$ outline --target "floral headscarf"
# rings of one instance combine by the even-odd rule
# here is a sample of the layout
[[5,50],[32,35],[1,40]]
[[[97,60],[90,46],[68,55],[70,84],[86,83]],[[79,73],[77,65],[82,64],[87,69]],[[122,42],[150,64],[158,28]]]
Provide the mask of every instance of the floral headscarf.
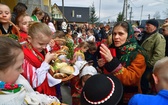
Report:
[[[131,25],[131,24],[128,23],[124,21],[125,22],[120,22],[115,25],[114,28],[117,26],[120,26],[126,29],[127,29],[128,35],[125,43],[119,47],[115,49],[117,49],[117,55],[119,55],[119,57],[117,56],[124,67],[125,67],[129,66],[132,60],[134,60],[138,53],[141,53],[146,59],[146,56],[145,56],[143,48],[139,46],[135,37],[134,36],[134,31]],[[115,47],[115,46],[113,42],[112,46]],[[123,27],[126,26],[128,27]]]

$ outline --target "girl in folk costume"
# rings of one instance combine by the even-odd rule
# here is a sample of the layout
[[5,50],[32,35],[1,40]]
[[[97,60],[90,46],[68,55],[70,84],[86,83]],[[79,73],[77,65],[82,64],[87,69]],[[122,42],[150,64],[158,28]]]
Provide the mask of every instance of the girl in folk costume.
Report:
[[[102,54],[103,58],[101,59],[99,59],[98,63],[100,67],[104,67],[107,72],[112,74],[118,78],[123,83],[124,87],[124,94],[123,99],[121,103],[121,105],[126,104],[131,97],[136,93],[141,92],[140,83],[141,77],[144,72],[146,68],[146,57],[144,52],[142,48],[138,45],[136,40],[133,34],[135,34],[134,33],[133,29],[129,23],[125,22],[118,22],[114,27],[112,32],[113,38],[113,42],[109,48],[102,44],[100,47],[100,53]],[[116,54],[116,56],[113,55]]]
[[20,33],[17,33],[16,29],[12,26],[14,25],[11,25],[8,21],[12,20],[11,19],[11,13],[10,9],[7,5],[3,4],[0,3],[0,35],[3,34],[14,34],[18,35]]
[[35,22],[31,24],[28,31],[28,37],[27,44],[23,45],[23,51],[25,56],[23,66],[24,71],[23,75],[29,82],[32,87],[39,92],[42,93],[49,95],[56,96],[56,90],[55,85],[61,82],[61,81],[62,80],[53,78],[49,73],[50,66],[49,64],[51,60],[55,59],[55,55],[54,53],[46,52],[47,51],[46,48],[47,44],[48,44],[52,37],[52,33],[49,27],[44,23],[39,22]]
[[21,44],[26,43],[27,38],[28,36],[27,32],[28,32],[29,23],[31,22],[31,17],[26,13],[23,13],[19,14],[16,18],[16,24],[20,30],[20,37],[19,41]]

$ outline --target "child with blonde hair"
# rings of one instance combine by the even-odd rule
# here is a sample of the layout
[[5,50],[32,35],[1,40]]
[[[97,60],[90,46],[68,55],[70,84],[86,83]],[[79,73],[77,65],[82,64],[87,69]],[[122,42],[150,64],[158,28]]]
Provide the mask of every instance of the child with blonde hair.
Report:
[[46,95],[56,96],[56,90],[55,85],[60,83],[61,81],[61,79],[56,79],[51,76],[49,72],[50,68],[50,61],[56,59],[54,53],[47,52],[46,47],[52,37],[52,33],[49,27],[44,23],[39,22],[35,22],[31,24],[29,28],[28,33],[27,43],[23,45],[24,59],[23,68],[24,70],[23,75],[29,82],[32,87],[37,91],[41,93],[48,94]]

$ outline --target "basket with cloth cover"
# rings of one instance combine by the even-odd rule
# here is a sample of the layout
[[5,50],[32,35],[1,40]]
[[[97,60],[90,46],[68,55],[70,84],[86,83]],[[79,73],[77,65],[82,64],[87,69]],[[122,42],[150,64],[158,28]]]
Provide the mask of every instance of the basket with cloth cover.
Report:
[[[79,71],[77,67],[75,66],[77,65],[75,65],[70,62],[73,57],[74,44],[70,41],[68,40],[64,40],[65,44],[64,46],[61,46],[60,50],[54,52],[55,54],[56,60],[52,61],[51,66],[50,74],[55,78],[60,79],[62,79],[62,81],[67,81],[71,79],[75,76],[79,74]],[[55,40],[59,40],[61,39],[57,39]],[[62,39],[61,41],[63,41]]]

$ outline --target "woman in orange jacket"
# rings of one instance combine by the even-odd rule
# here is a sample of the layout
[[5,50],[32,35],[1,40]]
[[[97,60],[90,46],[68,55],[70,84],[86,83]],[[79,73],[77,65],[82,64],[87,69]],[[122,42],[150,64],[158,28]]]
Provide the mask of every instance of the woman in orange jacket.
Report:
[[123,98],[121,102],[122,105],[127,104],[130,98],[136,93],[141,92],[140,85],[140,83],[141,77],[144,72],[146,68],[146,59],[144,51],[137,43],[137,42],[133,34],[134,33],[133,29],[129,23],[125,22],[119,22],[117,23],[116,23],[113,29],[112,36],[113,43],[111,44],[110,48],[107,47],[103,44],[101,44],[100,49],[100,53],[102,57],[102,58],[98,60],[98,63],[100,67],[104,67],[105,70],[102,72],[106,73],[110,73],[117,77],[122,83],[124,86],[124,94]]

